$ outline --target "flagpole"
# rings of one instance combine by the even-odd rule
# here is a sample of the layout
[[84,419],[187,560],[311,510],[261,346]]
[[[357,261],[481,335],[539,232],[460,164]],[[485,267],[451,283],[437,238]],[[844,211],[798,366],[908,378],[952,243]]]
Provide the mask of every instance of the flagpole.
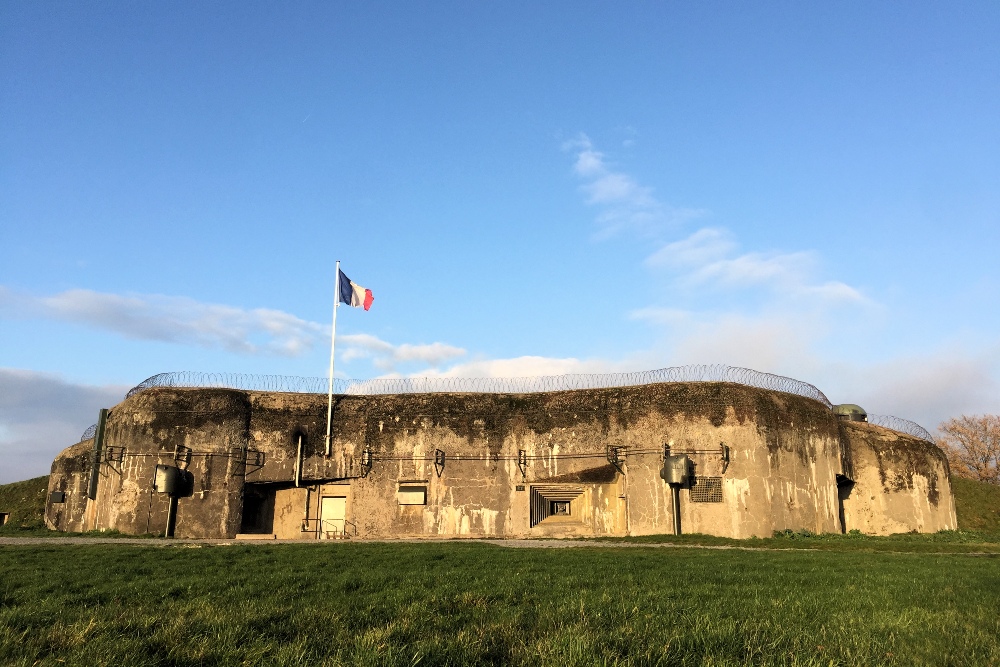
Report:
[[340,300],[340,286],[339,282],[340,270],[340,261],[336,260],[336,266],[335,289],[332,324],[330,362],[329,367],[328,401],[327,424],[325,446],[325,454],[328,458],[332,452],[332,444],[331,440],[332,430],[333,384],[334,382],[334,357],[337,313]]

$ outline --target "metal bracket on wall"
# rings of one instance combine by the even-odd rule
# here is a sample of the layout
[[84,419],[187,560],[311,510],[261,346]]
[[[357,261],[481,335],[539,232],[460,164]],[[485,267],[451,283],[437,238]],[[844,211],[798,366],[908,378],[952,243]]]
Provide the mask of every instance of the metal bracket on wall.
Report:
[[526,479],[527,461],[527,454],[526,450],[518,450],[518,455],[517,464],[520,471],[522,475],[522,479]]
[[439,449],[435,450],[434,464],[436,473],[439,478],[441,476],[445,466],[446,455],[444,451]]
[[361,458],[361,477],[366,478],[371,471],[373,459],[371,447],[367,447],[362,451]]
[[722,463],[722,473],[724,474],[729,466],[730,460],[730,448],[724,443],[720,442],[720,446],[721,452],[720,454]]
[[264,467],[266,455],[263,451],[252,449],[246,449],[242,452],[245,457],[244,462],[245,474],[248,475]]
[[125,455],[125,446],[109,446],[105,448],[104,455],[104,462],[108,464],[108,467],[120,475],[123,474],[121,470],[115,466],[119,466],[123,463]]
[[176,445],[173,457],[175,463],[180,464],[184,466],[178,465],[184,469],[190,464],[192,453],[192,449],[183,445]]
[[622,465],[624,462],[624,456],[625,448],[618,446],[611,446],[609,445],[607,449],[607,459],[609,463],[617,469],[619,473],[624,474],[624,471]]

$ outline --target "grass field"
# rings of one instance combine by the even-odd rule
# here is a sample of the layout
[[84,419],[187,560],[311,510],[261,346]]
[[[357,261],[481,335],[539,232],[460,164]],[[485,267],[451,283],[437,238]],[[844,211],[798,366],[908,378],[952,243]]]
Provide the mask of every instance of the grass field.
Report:
[[[879,537],[785,533],[770,538],[738,541],[697,535],[598,541],[587,547],[514,549],[481,542],[187,545],[151,538],[148,544],[52,544],[0,546],[0,665],[397,665],[488,664],[597,665],[1000,665],[1000,534],[995,518],[996,488],[958,482],[955,486],[957,506],[982,531]],[[44,478],[0,487],[0,500],[17,499],[25,528],[8,527],[3,536],[44,534],[28,517],[44,496]]]
[[23,530],[36,530],[45,528],[43,517],[44,513],[48,481],[48,475],[19,482],[0,485],[0,512],[9,513],[10,517],[5,525],[0,527],[0,534],[15,532]]
[[509,549],[481,543],[154,547],[123,545],[0,547],[0,665],[293,665],[534,664],[557,665],[1000,665],[1000,559],[993,556],[637,548]]
[[953,476],[951,480],[956,501],[956,510],[959,526],[962,530],[982,531],[1000,534],[1000,486]]

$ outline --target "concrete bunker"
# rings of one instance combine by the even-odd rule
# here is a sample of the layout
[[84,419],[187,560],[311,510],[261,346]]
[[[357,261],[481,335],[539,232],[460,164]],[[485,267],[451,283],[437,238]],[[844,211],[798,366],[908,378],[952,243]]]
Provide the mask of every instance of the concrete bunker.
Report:
[[[134,393],[107,413],[103,442],[93,439],[68,448],[54,461],[46,519],[51,527],[66,530],[114,529],[129,533],[158,532],[171,524],[169,501],[152,495],[156,466],[183,468],[191,479],[190,495],[178,495],[174,515],[177,536],[206,537],[262,536],[295,539],[432,536],[588,536],[696,532],[733,537],[767,536],[776,530],[891,532],[903,530],[930,531],[956,527],[945,457],[932,443],[855,418],[859,411],[837,412],[814,387],[817,397],[732,382],[702,381],[657,383],[513,394],[461,393],[337,394],[328,456],[325,433],[326,395],[208,388],[150,387]],[[686,460],[671,474],[667,462]]]

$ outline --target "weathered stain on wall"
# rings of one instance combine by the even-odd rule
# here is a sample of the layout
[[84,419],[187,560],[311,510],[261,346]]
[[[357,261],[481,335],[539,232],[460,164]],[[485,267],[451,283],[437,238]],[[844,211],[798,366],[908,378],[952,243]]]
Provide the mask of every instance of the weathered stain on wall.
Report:
[[[842,506],[847,526],[872,533],[954,527],[954,509],[942,454],[933,445],[870,425],[839,422],[826,406],[807,398],[727,383],[673,383],[636,387],[514,395],[444,394],[336,397],[330,456],[325,456],[326,396],[212,389],[148,389],[111,409],[106,446],[124,448],[123,460],[102,463],[97,501],[81,500],[90,470],[86,442],[65,450],[53,465],[52,488],[67,489],[67,503],[48,508],[49,525],[66,530],[115,528],[129,533],[162,532],[166,522],[167,498],[151,491],[153,468],[159,462],[186,468],[194,477],[193,495],[179,500],[176,535],[232,537],[240,532],[260,532],[288,537],[323,538],[345,533],[366,537],[423,536],[548,536],[653,534],[673,531],[672,492],[659,476],[665,446],[689,456],[697,483],[680,490],[682,531],[737,537],[764,536],[781,529],[839,532]],[[850,477],[856,483],[849,494],[842,482]],[[611,447],[619,448],[620,460],[612,461]],[[372,457],[370,468],[363,465],[365,451]],[[293,486],[298,468],[303,488]]]
[[944,453],[933,444],[882,427],[854,422],[844,422],[840,425],[842,439],[850,450],[855,470],[854,485],[844,503],[847,525],[864,533],[881,534],[912,531],[927,532],[957,529],[954,501],[950,486],[948,464]]

